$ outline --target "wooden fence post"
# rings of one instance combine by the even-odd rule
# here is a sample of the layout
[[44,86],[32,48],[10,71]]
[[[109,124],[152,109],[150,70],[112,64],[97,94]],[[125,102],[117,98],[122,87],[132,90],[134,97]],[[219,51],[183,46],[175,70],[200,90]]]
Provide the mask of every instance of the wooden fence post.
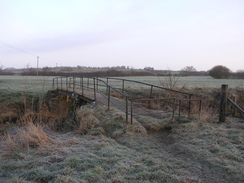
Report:
[[221,88],[220,99],[220,109],[219,118],[219,122],[225,122],[226,117],[227,101],[228,85],[223,84]]

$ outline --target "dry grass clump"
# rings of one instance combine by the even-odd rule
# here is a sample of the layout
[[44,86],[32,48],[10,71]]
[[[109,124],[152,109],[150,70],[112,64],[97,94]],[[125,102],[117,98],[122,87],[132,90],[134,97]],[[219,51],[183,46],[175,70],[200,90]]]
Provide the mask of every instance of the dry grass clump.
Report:
[[138,134],[138,133],[142,135],[147,136],[147,130],[136,120],[134,120],[132,125],[130,124],[126,125],[125,130],[126,134],[132,135],[137,134]]
[[168,118],[160,119],[149,116],[138,116],[136,117],[139,122],[140,120],[140,122],[147,130],[153,132],[153,131],[157,132],[155,131],[160,131],[165,129],[170,128],[171,124],[175,123],[174,122],[174,119],[170,118]]
[[93,110],[88,108],[84,108],[86,109],[78,109],[76,112],[76,120],[79,124],[79,128],[78,128],[77,132],[81,134],[85,134],[89,132],[91,129],[97,127],[99,124],[99,120],[96,118]]
[[204,107],[201,111],[199,122],[202,123],[212,123],[216,122],[217,114],[218,114],[216,109]]
[[22,127],[17,127],[13,128],[11,132],[7,133],[2,139],[2,152],[3,156],[18,154],[19,151],[24,149],[28,150],[31,148],[37,148],[35,147],[42,148],[49,148],[54,142],[44,131],[43,126],[34,124],[30,122],[26,125]]

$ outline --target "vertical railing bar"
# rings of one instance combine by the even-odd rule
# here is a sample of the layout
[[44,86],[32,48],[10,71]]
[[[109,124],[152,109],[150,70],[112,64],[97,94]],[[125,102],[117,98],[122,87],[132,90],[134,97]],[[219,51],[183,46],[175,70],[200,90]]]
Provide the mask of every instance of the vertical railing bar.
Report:
[[80,78],[80,90],[82,88],[81,77]]
[[73,75],[73,92],[75,92],[75,77]]
[[133,101],[131,101],[131,126],[133,122]]
[[189,100],[190,98],[188,106],[189,107],[188,112],[188,118],[190,118],[191,114],[191,99],[192,95],[189,95]]
[[126,122],[128,122],[128,97],[126,95]]
[[108,110],[110,110],[110,86],[108,86]]
[[152,98],[153,86],[152,84],[151,86],[150,94],[149,98]]
[[94,84],[94,99],[96,102],[96,81],[94,76],[93,80]]
[[54,91],[54,82],[55,78],[53,78],[53,80],[52,87]]
[[202,103],[202,100],[199,100],[199,120],[201,116]]
[[87,78],[87,88],[89,91],[89,78]]
[[61,78],[61,91],[62,89],[62,76]]
[[57,80],[57,90],[59,88],[58,83],[58,77]]
[[178,116],[178,120],[180,120],[181,110],[180,112],[181,106],[181,100],[179,100],[179,109]]
[[84,85],[83,76],[82,79],[82,95],[84,95]]
[[69,88],[71,88],[71,82],[72,78],[70,76],[69,81]]
[[96,83],[97,87],[96,88],[98,92],[98,86],[99,88],[98,81],[98,77],[96,77]]
[[125,90],[124,88],[126,86],[124,85],[125,81],[123,78],[122,83],[122,90],[123,94]]
[[173,117],[174,119],[175,111],[175,103],[176,99],[174,97],[173,101],[174,99],[173,106]]

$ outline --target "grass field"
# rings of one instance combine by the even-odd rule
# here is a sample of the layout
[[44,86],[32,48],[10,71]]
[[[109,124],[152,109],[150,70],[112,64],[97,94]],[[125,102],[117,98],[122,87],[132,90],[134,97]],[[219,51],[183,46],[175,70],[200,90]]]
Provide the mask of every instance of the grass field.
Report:
[[[42,103],[38,104],[40,110],[34,110],[33,103],[29,107],[25,101],[27,95],[36,95],[43,94],[52,87],[52,78],[16,76],[0,76],[0,91],[1,111],[0,118],[10,112],[16,121],[12,123],[0,124],[0,182],[26,183],[33,182],[53,182],[58,183],[75,182],[109,182],[120,183],[127,182],[131,183],[138,182],[199,183],[227,183],[231,182],[240,183],[244,182],[244,157],[243,153],[244,147],[244,124],[242,119],[228,117],[225,123],[218,124],[218,117],[216,112],[211,109],[206,109],[202,111],[201,119],[195,118],[177,121],[168,117],[162,118],[155,116],[140,115],[134,120],[133,125],[125,123],[125,114],[113,108],[109,111],[105,105],[87,105],[77,109],[75,116],[62,120],[61,116],[66,112],[67,100],[62,101],[56,105],[53,104],[56,114],[49,111],[47,106]],[[159,82],[157,77],[133,77],[132,79],[148,83]],[[223,80],[219,80],[214,87],[219,88]],[[201,85],[207,84],[208,79],[204,77]],[[135,88],[135,84],[127,87]],[[240,82],[238,87],[243,87]],[[14,100],[18,98],[18,103]]]
[[[29,76],[0,76],[0,87],[1,91],[2,89],[14,91],[19,91],[40,92],[45,92],[50,89],[52,89],[52,79],[55,77]],[[210,77],[194,77],[190,76],[192,77],[179,77],[176,87],[180,88],[183,86],[190,88],[198,87],[201,88],[220,88],[222,84],[227,84],[230,88],[234,88],[238,87],[240,88],[244,88],[244,80],[238,79],[214,79]],[[161,82],[165,82],[165,77],[145,76],[147,77],[121,77],[119,78],[125,79],[134,80],[147,83],[156,85],[161,86]],[[116,87],[121,87],[122,83],[123,82],[119,82],[116,80],[109,80],[110,84]],[[137,88],[142,86],[139,84],[127,83],[126,87]],[[104,81],[106,81],[105,78]]]
[[[237,87],[244,88],[244,80],[240,79],[214,79],[210,77],[206,76],[198,77],[191,76],[187,77],[179,77],[177,82],[176,87],[182,88],[183,86],[191,88],[197,87],[204,88],[220,88],[222,84],[226,84],[231,88],[235,88]],[[147,76],[145,77],[123,77],[121,78],[132,80],[148,83],[161,86],[162,84],[160,83],[165,82],[165,81],[167,77]],[[130,87],[134,87],[134,85],[130,85]]]

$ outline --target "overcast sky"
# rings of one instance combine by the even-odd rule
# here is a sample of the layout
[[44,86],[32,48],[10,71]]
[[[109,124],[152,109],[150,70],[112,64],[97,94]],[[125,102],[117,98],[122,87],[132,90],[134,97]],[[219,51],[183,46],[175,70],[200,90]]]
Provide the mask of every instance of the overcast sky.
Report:
[[244,68],[244,0],[0,0],[0,66],[7,67],[23,68],[27,66],[36,67],[38,55],[40,67],[71,66],[96,66],[100,67],[107,66],[129,66],[135,68],[153,67],[162,70],[168,69],[179,70],[187,66],[192,66],[199,70],[208,70],[217,65],[223,65],[234,71]]

